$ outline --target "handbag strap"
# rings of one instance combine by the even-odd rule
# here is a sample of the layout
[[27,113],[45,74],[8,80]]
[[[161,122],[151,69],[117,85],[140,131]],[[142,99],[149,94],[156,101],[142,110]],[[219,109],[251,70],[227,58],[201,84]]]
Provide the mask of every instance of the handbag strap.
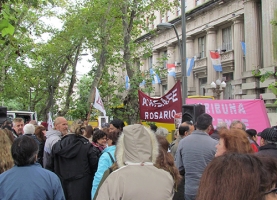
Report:
[[109,153],[111,152],[107,152],[109,156],[112,161],[113,164],[115,162],[111,154]]

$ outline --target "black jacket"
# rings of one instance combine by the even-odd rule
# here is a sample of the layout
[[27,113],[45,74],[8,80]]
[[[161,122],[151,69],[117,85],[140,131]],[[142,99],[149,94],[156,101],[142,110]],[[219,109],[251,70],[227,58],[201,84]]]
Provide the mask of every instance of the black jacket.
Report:
[[91,195],[92,183],[94,175],[97,169],[99,157],[99,153],[92,145],[87,139],[82,136],[78,136],[74,134],[69,134],[65,136],[53,146],[51,156],[54,162],[54,171],[59,177],[61,181],[64,191],[66,199],[68,200],[72,199],[77,200],[91,200]]
[[255,154],[260,155],[264,155],[276,158],[277,160],[277,145],[275,144],[270,143],[263,146],[260,146],[259,149],[259,151]]

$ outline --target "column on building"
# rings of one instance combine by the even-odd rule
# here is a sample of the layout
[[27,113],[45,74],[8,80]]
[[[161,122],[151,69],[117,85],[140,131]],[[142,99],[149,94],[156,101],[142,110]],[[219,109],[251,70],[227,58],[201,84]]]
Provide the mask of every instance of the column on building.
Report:
[[206,38],[206,48],[207,66],[207,79],[208,89],[206,95],[208,95],[213,96],[213,92],[210,86],[211,83],[216,81],[219,77],[216,76],[216,72],[214,68],[213,67],[210,56],[210,50],[216,50],[217,48],[216,36],[216,32],[214,28],[215,27],[210,27],[206,29],[207,33]]
[[[260,29],[259,25],[258,12],[258,5],[256,1],[254,0],[246,0],[244,3],[244,19],[245,35],[246,53],[245,57],[246,63],[246,70],[251,76],[251,71],[260,68],[260,53],[261,47],[260,43],[261,39],[259,29]],[[250,78],[246,78],[246,87],[244,87],[246,90],[246,94],[248,95],[252,95],[256,94],[255,87],[256,78],[253,76],[248,77]],[[251,97],[253,96],[248,96]]]
[[[174,64],[175,62],[175,45],[173,44],[171,44],[167,46],[167,60],[168,58],[167,63],[170,64]],[[168,91],[171,90],[174,85],[175,85],[176,81],[175,82],[175,77],[168,75],[167,76],[167,87]]]
[[[154,69],[158,67],[158,61],[159,55],[158,51],[154,50],[152,53],[153,53],[152,56],[152,60],[153,58],[152,62],[154,63],[152,63],[154,71],[156,70]],[[162,84],[158,83],[155,83],[154,86],[154,96],[160,96],[160,85]]]
[[235,99],[241,99],[241,93],[242,95],[241,88],[243,68],[243,52],[241,42],[244,41],[244,29],[243,18],[242,16],[238,16],[233,19],[234,26],[233,24],[234,30],[234,42],[233,40],[234,46],[234,80],[232,83],[233,87],[234,85],[234,91],[233,89]]
[[[277,12],[277,1],[275,0],[271,1],[269,0],[265,1],[263,0],[262,3],[262,21],[263,45],[262,43],[263,49],[263,67],[267,67],[276,66],[277,64],[277,53],[273,48],[274,43],[274,39],[273,35],[277,33],[272,31],[274,30],[272,25],[270,24],[274,17],[275,12]],[[276,27],[274,31],[277,31]]]
[[[187,58],[191,58],[195,56],[194,51],[194,44],[193,37],[188,35],[187,34],[186,41],[186,56]],[[195,90],[194,75],[192,71],[191,72],[189,77],[187,73],[187,81],[188,95],[193,95],[195,94]],[[189,67],[190,66],[186,66],[186,70],[188,71]]]

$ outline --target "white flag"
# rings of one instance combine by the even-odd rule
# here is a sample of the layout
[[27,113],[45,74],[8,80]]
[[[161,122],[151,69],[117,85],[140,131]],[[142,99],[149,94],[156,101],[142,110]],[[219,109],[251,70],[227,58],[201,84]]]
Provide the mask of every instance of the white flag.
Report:
[[53,123],[51,115],[51,112],[49,112],[48,115],[48,122],[47,120],[48,127],[48,131],[53,130]]
[[95,92],[95,98],[93,106],[104,114],[104,116],[106,116],[106,112],[104,108],[104,106],[99,93],[98,89],[95,87],[96,91]]

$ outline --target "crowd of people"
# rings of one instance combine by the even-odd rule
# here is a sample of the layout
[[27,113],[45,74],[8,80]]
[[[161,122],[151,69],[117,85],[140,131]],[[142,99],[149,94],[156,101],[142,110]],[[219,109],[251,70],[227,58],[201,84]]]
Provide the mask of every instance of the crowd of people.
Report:
[[68,200],[141,199],[208,200],[221,200],[225,199],[248,200],[266,200],[277,199],[277,127],[269,127],[258,133],[253,129],[247,129],[243,122],[235,120],[229,126],[224,122],[219,122],[214,130],[213,119],[209,114],[204,113],[197,117],[197,122],[184,121],[174,133],[175,139],[171,144],[167,141],[168,129],[151,124],[149,128],[140,124],[135,124],[126,126],[122,120],[114,119],[108,124],[103,124],[101,128],[93,128],[84,120],[76,120],[69,126],[65,117],[57,117],[54,121],[53,130],[47,130],[47,124],[38,125],[34,120],[26,124],[23,119],[15,118],[12,122],[8,120],[3,124],[0,133],[0,199],[64,199]]

